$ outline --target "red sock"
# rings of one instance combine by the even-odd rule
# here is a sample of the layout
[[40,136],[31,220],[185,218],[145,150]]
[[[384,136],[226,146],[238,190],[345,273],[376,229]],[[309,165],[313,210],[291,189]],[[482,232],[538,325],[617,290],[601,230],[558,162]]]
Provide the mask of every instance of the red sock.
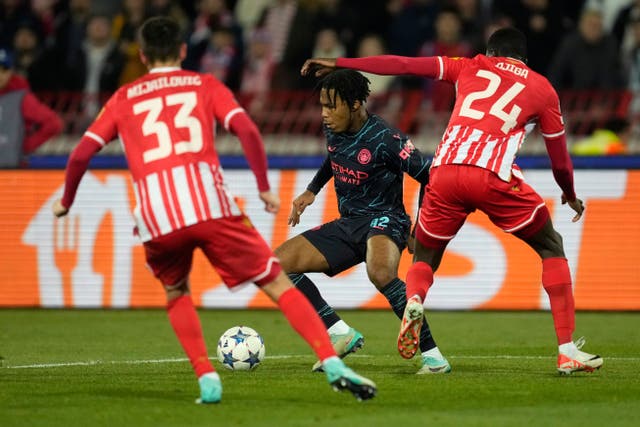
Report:
[[549,297],[551,310],[558,342],[559,345],[573,341],[572,337],[575,326],[575,309],[572,288],[572,283],[568,264],[565,258],[556,257],[552,258],[543,259],[542,263],[543,267],[542,272],[542,284]]
[[419,295],[424,303],[428,290],[433,283],[433,272],[431,266],[424,262],[419,261],[413,264],[409,269],[406,279],[406,294],[408,299],[414,295]]
[[284,292],[280,297],[278,301],[279,308],[297,333],[308,343],[321,361],[329,357],[336,355],[324,325],[309,301],[297,288],[291,288]]
[[200,321],[190,296],[185,295],[168,302],[167,307],[168,316],[175,333],[190,361],[197,377],[215,370],[208,357],[206,346],[201,327]]

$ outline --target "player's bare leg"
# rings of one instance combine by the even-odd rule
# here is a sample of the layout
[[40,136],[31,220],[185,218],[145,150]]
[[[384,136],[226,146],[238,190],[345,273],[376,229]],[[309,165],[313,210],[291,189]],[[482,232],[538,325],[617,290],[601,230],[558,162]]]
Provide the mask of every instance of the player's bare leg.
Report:
[[374,382],[357,374],[345,365],[343,361],[337,356],[322,322],[310,303],[300,291],[295,288],[284,272],[280,272],[276,278],[271,282],[260,287],[279,307],[291,325],[313,350],[321,361],[329,382],[335,390],[348,390],[359,400],[366,400],[374,397],[377,392],[377,388]]

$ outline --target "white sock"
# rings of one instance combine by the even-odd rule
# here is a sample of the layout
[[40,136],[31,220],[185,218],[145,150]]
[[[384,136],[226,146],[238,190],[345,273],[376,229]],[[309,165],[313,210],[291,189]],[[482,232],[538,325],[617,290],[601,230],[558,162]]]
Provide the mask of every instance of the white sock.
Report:
[[559,353],[560,353],[572,358],[576,356],[578,349],[575,344],[574,342],[570,342],[559,345]]
[[206,377],[220,380],[220,378],[218,372],[209,372],[204,374],[199,377],[199,380]]
[[327,358],[323,360],[322,361],[322,362],[323,368],[327,362],[330,362],[336,360],[341,361],[341,359],[337,356],[332,356]]
[[349,332],[350,328],[348,324],[342,320],[340,320],[337,322],[328,329],[328,333],[331,335],[340,335],[345,334]]
[[424,352],[422,352],[422,356],[425,357],[430,357],[437,358],[441,359],[444,358],[437,346],[433,348]]

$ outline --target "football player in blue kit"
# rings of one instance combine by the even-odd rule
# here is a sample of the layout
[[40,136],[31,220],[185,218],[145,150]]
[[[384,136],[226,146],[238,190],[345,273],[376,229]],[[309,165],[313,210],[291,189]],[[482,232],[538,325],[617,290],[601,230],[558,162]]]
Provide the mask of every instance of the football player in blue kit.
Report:
[[[370,92],[368,79],[357,71],[344,69],[331,72],[319,83],[321,109],[328,154],[324,162],[305,191],[293,201],[288,223],[293,226],[297,225],[304,210],[314,202],[316,195],[332,177],[338,201],[339,218],[304,232],[286,241],[274,251],[282,266],[297,287],[305,294],[325,323],[337,354],[343,357],[362,347],[364,340],[362,334],[344,322],[321,296],[316,286],[304,273],[319,272],[332,276],[364,261],[369,279],[386,298],[398,318],[402,318],[406,304],[406,285],[398,276],[398,265],[410,233],[411,221],[403,206],[403,177],[405,172],[424,186],[429,180],[430,157],[420,152],[406,135],[366,109],[366,102]],[[420,348],[422,355],[422,366],[418,374],[450,372],[451,366],[439,350],[425,321],[420,334]],[[315,363],[313,371],[321,370],[321,364]]]

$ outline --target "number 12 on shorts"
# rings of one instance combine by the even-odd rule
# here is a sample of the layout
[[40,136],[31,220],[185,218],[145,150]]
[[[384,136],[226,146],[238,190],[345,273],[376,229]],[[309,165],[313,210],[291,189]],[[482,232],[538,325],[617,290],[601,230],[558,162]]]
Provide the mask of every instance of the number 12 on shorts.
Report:
[[387,216],[381,216],[383,217],[375,218],[371,221],[370,226],[372,228],[382,229],[386,229],[387,225],[388,225],[389,219]]

